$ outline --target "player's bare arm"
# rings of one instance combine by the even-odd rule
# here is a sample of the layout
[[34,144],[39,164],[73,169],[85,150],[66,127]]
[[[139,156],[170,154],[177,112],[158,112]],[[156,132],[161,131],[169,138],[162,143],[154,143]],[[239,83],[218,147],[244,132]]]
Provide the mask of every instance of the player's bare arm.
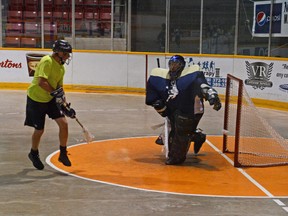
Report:
[[45,90],[50,93],[55,90],[49,83],[48,80],[42,77],[39,77],[38,85]]

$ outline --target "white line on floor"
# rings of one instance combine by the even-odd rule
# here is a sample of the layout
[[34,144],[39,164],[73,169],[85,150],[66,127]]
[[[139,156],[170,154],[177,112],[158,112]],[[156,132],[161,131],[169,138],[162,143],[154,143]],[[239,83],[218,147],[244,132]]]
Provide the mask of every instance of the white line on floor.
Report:
[[[263,192],[270,198],[274,198],[276,197],[272,194],[259,183],[252,177],[241,168],[236,168],[240,173],[244,175],[247,179],[257,187]],[[234,166],[234,162],[221,151],[215,146],[207,139],[206,138],[206,143],[208,143],[211,148],[212,148],[228,161],[232,166]],[[285,206],[285,204],[278,199],[273,199],[274,202],[280,206]],[[283,207],[283,208],[288,214],[288,207]]]
[[[276,197],[274,196],[266,190],[266,193],[270,195],[271,196],[267,197],[263,196],[235,196],[215,195],[194,194],[179,193],[175,192],[160,191],[156,190],[152,190],[134,187],[107,182],[92,179],[80,176],[63,170],[54,165],[51,161],[51,158],[59,151],[55,151],[49,155],[48,156],[45,161],[51,167],[58,171],[69,175],[78,178],[94,182],[102,183],[104,184],[126,188],[139,190],[144,191],[154,192],[170,194],[179,195],[189,196],[208,197],[215,197],[236,198],[270,198],[270,197],[277,198],[287,198],[286,196],[280,197]],[[207,139],[206,141],[214,150],[218,152],[228,161],[233,165],[233,161],[232,161],[224,154],[218,149],[210,142]],[[105,139],[106,142],[108,140],[135,139],[138,138],[144,138],[142,137],[124,137],[126,138],[122,138],[116,139],[117,138],[111,139]],[[72,148],[79,145],[85,145],[88,143],[81,143],[68,147]],[[93,141],[93,143],[101,142],[105,140],[97,140],[98,141]],[[152,136],[148,136],[146,137],[150,137]]]

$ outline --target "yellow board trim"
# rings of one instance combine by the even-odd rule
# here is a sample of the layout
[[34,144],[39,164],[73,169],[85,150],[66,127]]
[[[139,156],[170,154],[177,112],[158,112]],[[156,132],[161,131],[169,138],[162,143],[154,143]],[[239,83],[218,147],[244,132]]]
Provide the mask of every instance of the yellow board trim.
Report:
[[[66,84],[68,85],[64,85],[64,87],[65,91],[70,92],[74,92],[93,93],[121,93],[126,94],[124,93],[139,94],[144,94],[146,89],[140,88],[121,87],[115,86],[103,86],[83,85],[72,85]],[[27,90],[28,86],[31,84],[29,83],[16,83],[0,82],[0,90]]]

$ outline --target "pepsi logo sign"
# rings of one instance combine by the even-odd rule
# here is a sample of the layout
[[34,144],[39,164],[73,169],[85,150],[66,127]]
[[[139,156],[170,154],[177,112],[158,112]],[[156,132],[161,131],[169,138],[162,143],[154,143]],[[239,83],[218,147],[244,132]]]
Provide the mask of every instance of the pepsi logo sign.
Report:
[[266,14],[262,11],[258,13],[257,16],[256,20],[258,25],[261,26],[263,26],[266,22]]

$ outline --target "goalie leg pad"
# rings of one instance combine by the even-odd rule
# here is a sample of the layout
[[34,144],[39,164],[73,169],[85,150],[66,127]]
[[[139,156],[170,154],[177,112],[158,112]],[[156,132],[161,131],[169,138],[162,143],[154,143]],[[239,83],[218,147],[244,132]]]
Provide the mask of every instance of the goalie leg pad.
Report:
[[175,122],[175,129],[177,132],[179,136],[189,136],[189,134],[191,134],[195,131],[197,126],[199,122],[198,119],[194,119],[194,117],[192,117],[182,114],[178,111],[176,111],[174,116]]
[[[173,118],[173,122],[171,119],[171,131],[169,135],[169,141],[168,146],[169,144],[169,149],[168,158],[166,162],[166,165],[175,165],[182,164],[186,159],[187,152],[189,151],[191,140],[190,141],[190,136],[184,131],[180,129],[180,134],[179,131],[178,124],[177,127]],[[187,125],[190,126],[190,125],[191,124]]]
[[169,149],[168,158],[165,163],[167,165],[178,165],[184,163],[185,159],[186,161],[186,156],[188,151],[190,147],[190,138],[186,136],[180,136],[176,134],[175,133],[173,137],[172,135],[169,139]]

